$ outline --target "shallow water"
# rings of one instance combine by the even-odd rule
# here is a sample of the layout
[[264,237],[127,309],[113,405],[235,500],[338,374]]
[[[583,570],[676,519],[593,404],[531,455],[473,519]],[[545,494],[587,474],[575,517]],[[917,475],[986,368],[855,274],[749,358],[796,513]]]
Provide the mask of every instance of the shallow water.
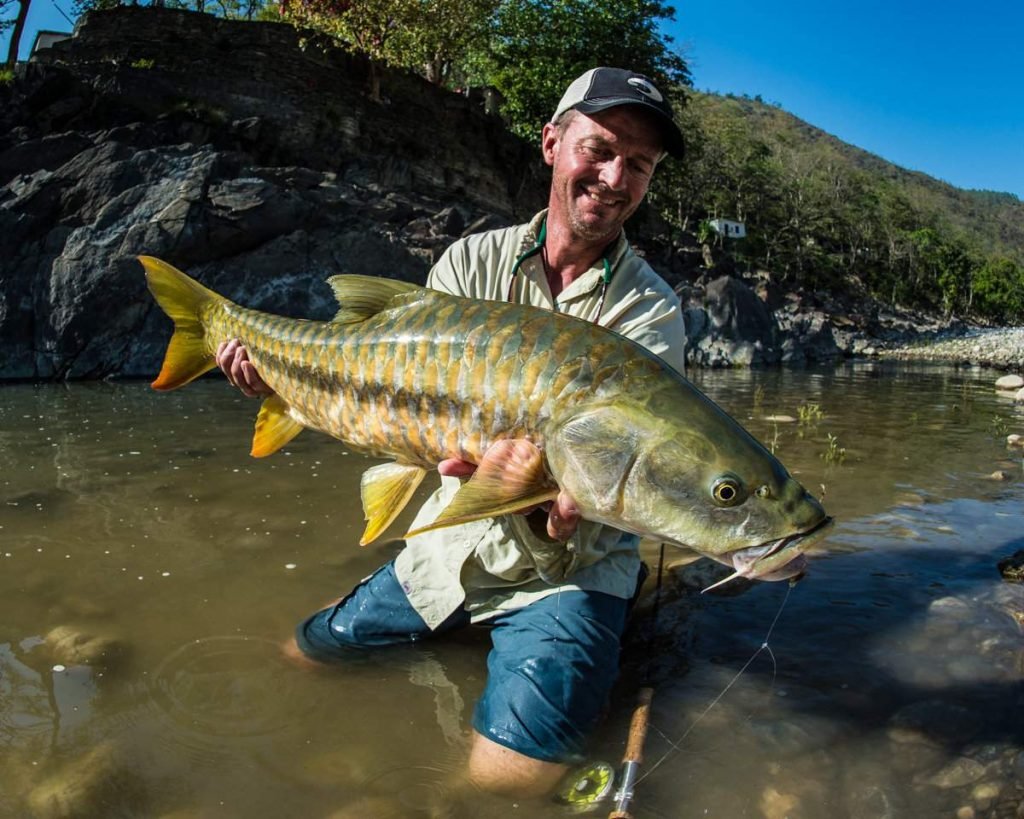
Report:
[[[284,451],[259,462],[246,455],[256,406],[215,380],[157,395],[142,384],[0,387],[0,815],[327,817],[348,805],[359,816],[416,816],[445,791],[460,762],[473,704],[484,683],[487,634],[474,629],[455,640],[379,654],[356,666],[311,672],[283,661],[278,648],[300,619],[339,595],[397,551],[398,543],[360,549],[359,475],[371,462],[314,433],[304,433]],[[1021,457],[1005,449],[1006,432],[1024,432],[1024,414],[993,389],[994,371],[891,364],[849,366],[826,372],[697,372],[695,381],[774,450],[838,519],[801,583],[752,584],[702,596],[693,592],[718,572],[706,562],[667,568],[656,616],[651,597],[639,608],[624,661],[624,676],[607,720],[594,739],[593,757],[618,763],[638,682],[656,685],[646,762],[633,807],[635,817],[817,817],[950,816],[969,806],[976,816],[1012,816],[1024,797],[1023,589],[1001,581],[994,564],[1024,545]],[[562,816],[564,808],[479,796],[467,816]]]

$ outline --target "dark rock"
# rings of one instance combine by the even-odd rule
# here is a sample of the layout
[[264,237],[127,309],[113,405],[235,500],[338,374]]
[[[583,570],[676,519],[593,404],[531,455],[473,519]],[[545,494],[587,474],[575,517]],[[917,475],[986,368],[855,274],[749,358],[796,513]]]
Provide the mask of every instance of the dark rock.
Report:
[[999,561],[997,565],[999,572],[1005,580],[1019,583],[1024,582],[1024,550],[1019,550],[1011,556]]
[[962,742],[969,739],[977,733],[981,727],[976,713],[957,704],[938,699],[919,701],[903,708],[894,715],[890,723],[889,734],[890,738],[898,742],[921,742],[931,744]]
[[703,366],[758,365],[778,362],[779,358],[776,348],[776,325],[764,302],[740,279],[723,275],[709,283],[704,290],[700,309],[704,315],[694,315],[693,295],[687,314],[690,319],[688,329],[688,361]]
[[[466,227],[466,213],[486,213],[478,221],[509,223],[528,217],[543,204],[547,174],[536,151],[466,100],[409,75],[380,69],[388,106],[369,99],[367,61],[342,52],[300,48],[298,32],[284,24],[240,22],[155,6],[85,13],[74,36],[33,63],[20,67],[0,116],[0,233],[0,379],[76,378],[151,375],[159,366],[170,323],[154,307],[135,255],[164,257],[240,303],[287,315],[327,318],[337,309],[324,279],[339,272],[384,275],[422,283],[430,265]],[[423,137],[423,124],[430,122],[431,138]],[[407,227],[420,218],[422,230]]]

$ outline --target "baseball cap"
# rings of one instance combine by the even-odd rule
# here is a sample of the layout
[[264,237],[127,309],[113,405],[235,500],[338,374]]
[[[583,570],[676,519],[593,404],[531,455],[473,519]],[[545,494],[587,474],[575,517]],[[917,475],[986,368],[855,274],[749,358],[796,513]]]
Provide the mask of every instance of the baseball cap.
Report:
[[576,109],[587,115],[621,105],[639,105],[655,114],[662,127],[665,150],[674,157],[683,157],[684,143],[681,131],[675,122],[670,104],[648,77],[628,70],[609,67],[598,67],[589,70],[570,84],[556,108],[552,121],[556,120],[569,109]]

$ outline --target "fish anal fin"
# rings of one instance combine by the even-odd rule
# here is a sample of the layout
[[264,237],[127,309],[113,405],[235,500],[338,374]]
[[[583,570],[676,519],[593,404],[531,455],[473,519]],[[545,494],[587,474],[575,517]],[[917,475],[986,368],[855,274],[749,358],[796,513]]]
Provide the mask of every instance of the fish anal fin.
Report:
[[381,535],[402,511],[426,475],[426,470],[421,467],[395,463],[387,463],[370,468],[363,475],[361,481],[361,496],[365,518],[367,524],[359,545],[368,545]]
[[459,490],[449,504],[433,522],[408,533],[406,537],[445,527],[522,511],[557,497],[559,488],[547,474],[542,451],[531,441],[524,439],[506,439],[496,443],[489,448],[477,470]]
[[305,427],[289,415],[289,406],[281,397],[275,394],[264,400],[256,420],[251,455],[259,458],[271,455],[291,441]]

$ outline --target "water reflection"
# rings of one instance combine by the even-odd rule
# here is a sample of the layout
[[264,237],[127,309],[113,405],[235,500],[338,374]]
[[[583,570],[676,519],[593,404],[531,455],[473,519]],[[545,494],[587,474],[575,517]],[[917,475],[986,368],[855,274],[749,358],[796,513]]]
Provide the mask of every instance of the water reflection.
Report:
[[[60,815],[53,806],[76,800],[73,815],[327,817],[349,805],[349,815],[421,815],[442,797],[460,765],[472,705],[483,687],[487,635],[471,632],[451,641],[381,653],[349,668],[310,673],[282,661],[276,648],[303,616],[344,591],[396,552],[397,544],[360,549],[359,475],[371,463],[310,432],[270,459],[247,457],[255,406],[214,381],[168,395],[151,393],[145,385],[6,386],[0,389],[0,756],[0,815]],[[652,677],[657,686],[646,773],[634,811],[641,816],[932,816],[972,809],[976,816],[1001,816],[1022,798],[1022,588],[1000,582],[995,561],[1021,547],[1021,455],[1005,449],[1006,432],[1024,432],[1022,410],[993,391],[995,373],[885,364],[815,372],[696,372],[697,383],[769,445],[808,488],[819,491],[839,524],[781,610],[785,584],[754,584],[702,597],[694,593],[715,567],[670,564],[656,618],[647,600],[633,624],[622,683],[593,748],[595,758],[619,759],[638,682]],[[470,816],[521,816],[526,808],[509,800],[478,798]],[[530,816],[564,815],[558,807],[528,807]],[[767,651],[761,647],[777,614]]]

